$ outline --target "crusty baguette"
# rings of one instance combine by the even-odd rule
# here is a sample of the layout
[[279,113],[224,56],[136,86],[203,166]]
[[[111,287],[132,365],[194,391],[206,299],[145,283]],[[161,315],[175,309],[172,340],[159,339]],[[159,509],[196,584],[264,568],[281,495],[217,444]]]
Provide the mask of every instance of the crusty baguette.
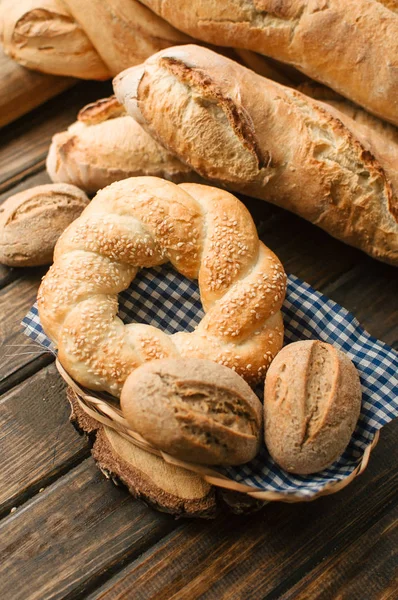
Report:
[[129,116],[114,97],[100,100],[83,108],[79,113],[78,120],[65,131],[57,134],[53,138],[47,158],[47,171],[52,181],[74,184],[90,194],[116,181],[134,176],[147,175],[162,177],[177,183],[188,181],[201,181],[200,176],[179,160],[151,137],[145,131],[135,120]]
[[118,73],[124,68],[137,64],[153,53],[168,46],[190,41],[188,37],[175,29],[136,0],[92,0],[85,2],[77,0],[3,0],[0,7],[0,33],[5,52],[21,64],[27,67],[48,73],[72,76],[85,79],[106,79]]
[[140,0],[147,6],[173,25],[195,38],[222,46],[241,47],[267,55],[292,65],[312,78],[323,83],[377,115],[398,125],[398,14],[390,7],[395,4],[390,0],[382,2],[375,0],[222,0],[183,0],[177,3],[172,0]]
[[342,454],[349,442],[359,417],[362,397],[359,375],[355,367],[346,354],[326,343],[316,340],[306,340],[287,345],[276,357],[268,370],[265,383],[264,403],[265,442],[272,457],[284,469],[290,472],[301,474],[308,474],[323,470],[329,466]]
[[396,146],[369,128],[357,123],[345,115],[298,92],[261,77],[245,68],[207,49],[191,45],[167,49],[153,56],[142,65],[123,72],[113,82],[118,99],[137,120],[166,147],[187,163],[201,175],[231,189],[271,202],[296,213],[322,228],[335,237],[361,249],[379,260],[398,265],[398,210],[396,192],[398,182]]
[[379,132],[385,139],[393,142],[398,145],[398,128],[395,126],[371,114],[334,91],[327,87],[312,81],[309,81],[298,84],[297,88],[298,90],[316,100],[326,103],[357,122]]

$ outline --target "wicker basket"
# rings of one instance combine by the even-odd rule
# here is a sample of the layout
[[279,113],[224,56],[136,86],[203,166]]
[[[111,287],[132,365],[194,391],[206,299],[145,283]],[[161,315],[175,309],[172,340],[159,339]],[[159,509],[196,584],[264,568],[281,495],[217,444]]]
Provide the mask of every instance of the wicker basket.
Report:
[[180,460],[155,448],[137,433],[131,430],[117,403],[116,399],[112,402],[103,395],[96,395],[92,392],[86,393],[68,374],[57,358],[56,365],[59,373],[72,390],[81,409],[91,417],[103,425],[115,430],[123,437],[133,444],[146,451],[156,455],[168,463],[188,470],[198,474],[211,485],[246,494],[254,499],[266,502],[275,501],[281,501],[291,503],[307,501],[311,501],[319,497],[335,493],[346,487],[351,481],[365,470],[368,463],[371,452],[378,442],[379,436],[378,430],[371,444],[366,448],[361,461],[352,473],[343,480],[332,482],[326,486],[319,492],[308,498],[298,494],[285,494],[277,492],[265,491],[257,487],[239,483],[227,477],[215,469],[200,465]]

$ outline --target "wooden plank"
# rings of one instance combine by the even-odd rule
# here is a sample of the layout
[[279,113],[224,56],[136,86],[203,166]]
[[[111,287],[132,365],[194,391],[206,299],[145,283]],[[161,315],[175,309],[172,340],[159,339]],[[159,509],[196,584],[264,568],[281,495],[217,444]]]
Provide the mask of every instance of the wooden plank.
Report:
[[0,523],[0,598],[16,600],[36,600],[85,597],[86,592],[110,574],[117,565],[137,557],[175,527],[175,522],[172,517],[150,510],[141,503],[132,499],[123,489],[117,488],[103,477],[94,464],[93,459],[88,459]]
[[182,600],[224,598],[231,600],[267,598],[268,600],[280,598],[307,572],[327,556],[334,554],[364,533],[385,514],[398,499],[398,474],[395,467],[398,456],[396,441],[398,426],[396,422],[385,428],[367,471],[344,490],[335,495],[322,498],[312,503],[287,504],[270,503],[261,512],[245,518],[225,516],[207,524],[192,522],[176,530],[91,595],[90,600],[119,600],[133,596],[135,600],[167,600],[174,597]]
[[89,449],[86,440],[75,431],[69,421],[70,409],[65,397],[65,384],[59,376],[55,366],[51,365],[27,380],[2,397],[0,404],[1,453],[0,478],[0,512],[9,511],[11,507],[17,505],[89,455]]
[[0,128],[20,117],[66,89],[70,88],[77,82],[74,79],[49,75],[30,70],[20,65],[6,55],[0,45]]
[[3,130],[0,145],[0,193],[9,189],[24,178],[35,173],[44,168],[45,160],[52,137],[55,133],[63,130],[75,120],[78,111],[87,103],[112,93],[111,82],[82,82],[65,92],[57,98],[51,100],[39,109],[20,119]]
[[372,527],[357,539],[353,538],[352,543],[342,551],[333,554],[331,558],[323,561],[283,596],[284,600],[308,600],[312,598],[319,600],[362,600],[366,597],[375,600],[395,600],[398,596],[398,506],[397,505]]
[[[21,321],[35,302],[40,281],[47,268],[24,269],[20,270],[18,279],[0,291],[0,313],[1,317],[0,326],[0,394],[10,387],[8,379],[23,366],[31,362],[43,353],[42,349],[24,335],[21,325]],[[14,386],[18,381],[13,381]]]

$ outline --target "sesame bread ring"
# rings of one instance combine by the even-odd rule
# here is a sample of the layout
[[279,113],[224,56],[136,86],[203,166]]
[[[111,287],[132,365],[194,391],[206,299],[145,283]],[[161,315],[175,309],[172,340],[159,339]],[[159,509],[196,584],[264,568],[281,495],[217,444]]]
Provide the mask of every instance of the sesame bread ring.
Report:
[[[39,316],[44,330],[57,346],[59,359],[63,366],[76,381],[90,389],[105,390],[118,397],[128,374],[143,363],[154,359],[184,356],[210,359],[233,369],[252,384],[263,377],[272,359],[283,344],[283,323],[280,310],[285,294],[286,276],[279,260],[260,240],[249,212],[239,200],[226,191],[198,184],[175,184],[156,177],[136,177],[117,182],[100,191],[79,217],[65,231],[56,245],[53,265],[43,280],[38,295]],[[206,314],[193,333],[180,332],[170,335],[146,324],[124,324],[118,316],[118,293],[128,288],[139,269],[169,262],[185,277],[198,279],[201,299]]]

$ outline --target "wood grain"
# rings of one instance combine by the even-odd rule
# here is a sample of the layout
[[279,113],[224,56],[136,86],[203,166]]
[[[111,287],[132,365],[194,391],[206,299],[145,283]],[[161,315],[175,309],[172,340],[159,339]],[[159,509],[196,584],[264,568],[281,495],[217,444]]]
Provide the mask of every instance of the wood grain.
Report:
[[1,452],[0,475],[0,512],[3,513],[21,502],[59,476],[78,462],[90,454],[86,440],[75,432],[69,422],[69,406],[65,399],[65,386],[53,364],[25,381],[1,398],[0,409]]
[[169,516],[150,510],[141,503],[132,499],[124,490],[117,488],[99,472],[92,459],[88,459],[0,523],[0,598],[14,600],[35,600],[84,597],[87,591],[112,572],[115,566],[138,556],[175,527],[175,520]]
[[2,132],[2,137],[0,143],[0,194],[20,182],[24,178],[34,174],[44,168],[46,155],[53,135],[69,126],[76,118],[77,112],[87,103],[111,94],[111,83],[88,82],[78,84],[58,97],[51,100],[37,110],[9,125]]
[[89,600],[120,600],[128,597],[128,590],[134,590],[134,600],[167,600],[175,597],[181,600],[224,598],[231,600],[255,600],[262,598],[269,600],[279,598],[309,571],[328,556],[333,556],[342,551],[384,515],[398,499],[398,474],[394,468],[398,455],[395,439],[398,432],[398,422],[386,427],[372,457],[367,471],[341,492],[310,503],[293,504],[270,503],[259,513],[247,518],[223,517],[207,524],[196,521],[178,529],[133,563],[91,596]]
[[0,367],[0,394],[9,388],[6,380],[19,369],[44,353],[42,349],[26,336],[24,334],[20,323],[36,300],[37,292],[42,277],[46,271],[47,267],[19,269],[19,278],[0,291]]
[[284,600],[333,600],[337,598],[341,600],[363,600],[368,597],[374,600],[395,600],[398,596],[398,506],[394,506],[387,514],[368,530],[355,540],[347,547],[333,554],[331,558],[327,558],[314,569],[284,595]]
[[20,117],[66,89],[70,88],[75,84],[75,80],[70,78],[48,75],[29,70],[18,64],[6,55],[0,45],[0,128]]

